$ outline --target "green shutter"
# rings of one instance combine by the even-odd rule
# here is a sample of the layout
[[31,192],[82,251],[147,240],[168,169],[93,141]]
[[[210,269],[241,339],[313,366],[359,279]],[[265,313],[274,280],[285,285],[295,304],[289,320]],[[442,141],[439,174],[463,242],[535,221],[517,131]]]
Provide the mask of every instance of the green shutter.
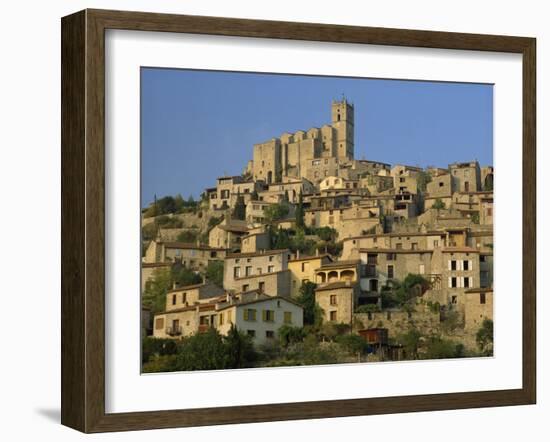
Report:
[[267,312],[266,310],[262,310],[262,319],[264,322],[267,321]]
[[249,318],[247,317],[249,316],[248,313],[248,309],[244,309],[243,312],[243,319],[246,321],[248,321]]

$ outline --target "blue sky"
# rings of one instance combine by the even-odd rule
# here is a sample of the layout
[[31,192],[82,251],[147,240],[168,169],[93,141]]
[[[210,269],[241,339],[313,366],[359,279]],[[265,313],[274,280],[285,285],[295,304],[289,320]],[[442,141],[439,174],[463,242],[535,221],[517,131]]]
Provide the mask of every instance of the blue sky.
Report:
[[447,166],[451,162],[477,159],[481,165],[493,165],[493,89],[491,85],[306,76],[141,68],[141,94],[142,206],[148,205],[154,198],[181,193],[186,199],[190,194],[197,198],[205,187],[214,187],[216,178],[225,174],[239,174],[251,158],[253,145],[284,133],[330,124],[330,101],[344,96],[355,105],[355,157],[395,164]]

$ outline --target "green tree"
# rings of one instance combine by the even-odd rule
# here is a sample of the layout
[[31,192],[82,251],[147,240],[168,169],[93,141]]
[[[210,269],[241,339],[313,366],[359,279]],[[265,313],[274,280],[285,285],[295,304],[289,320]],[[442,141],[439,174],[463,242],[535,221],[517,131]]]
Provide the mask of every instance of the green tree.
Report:
[[412,328],[405,333],[398,336],[397,339],[397,343],[403,345],[406,352],[410,357],[410,359],[418,359],[418,352],[422,336],[420,332],[416,328]]
[[303,196],[302,191],[300,188],[298,203],[296,209],[295,216],[296,228],[300,229],[304,229],[305,227],[304,215],[303,200]]
[[493,321],[489,319],[485,319],[476,334],[476,342],[480,351],[485,355],[491,355],[493,351]]
[[266,220],[270,223],[285,218],[289,212],[289,205],[283,202],[283,203],[274,204],[269,206],[264,209],[264,213]]
[[278,336],[280,342],[283,347],[287,347],[288,345],[297,343],[302,342],[306,334],[303,328],[291,326],[292,325],[282,325],[277,332]]
[[244,197],[239,194],[241,193],[238,193],[234,209],[232,215],[233,218],[239,220],[245,220],[246,216],[246,206],[244,201]]
[[180,233],[179,233],[177,237],[177,241],[182,242],[189,243],[193,243],[197,241],[198,235],[198,231],[186,230]]
[[430,283],[422,275],[414,274],[407,274],[407,275],[401,284],[398,285],[397,289],[394,291],[396,299],[399,305],[402,306],[410,301],[414,298],[421,295],[430,288]]
[[211,329],[207,331],[208,332],[196,334],[184,339],[175,359],[174,366],[175,370],[204,370],[223,369],[228,367],[228,355],[221,335],[215,329]]
[[345,351],[349,353],[354,355],[358,353],[362,354],[366,352],[368,345],[367,343],[361,336],[353,334],[346,334],[344,335],[340,335],[335,338],[335,341],[343,347]]
[[432,207],[434,209],[440,210],[441,209],[445,209],[446,206],[444,202],[439,198],[437,198],[433,204]]
[[175,211],[178,213],[181,213],[185,206],[185,202],[181,194],[177,194],[174,198]]
[[209,261],[205,274],[207,280],[219,286],[219,287],[223,287],[224,264],[223,261],[215,260],[217,261]]
[[303,320],[304,324],[318,326],[322,323],[322,310],[316,302],[315,297],[315,292],[316,284],[308,281],[302,283],[299,295],[296,300],[304,309],[304,316]]
[[251,337],[239,331],[233,323],[227,335],[223,340],[227,357],[226,364],[226,368],[242,368],[251,366],[257,358],[257,355],[254,349]]
[[416,179],[417,183],[417,187],[419,191],[424,192],[425,192],[427,188],[427,184],[432,181],[432,178],[430,174],[424,171],[420,171],[417,175]]
[[480,222],[480,217],[479,212],[475,212],[471,214],[471,219],[474,224],[479,224]]
[[464,346],[461,344],[457,344],[452,341],[438,337],[431,337],[428,341],[426,346],[426,350],[422,357],[424,359],[446,359],[451,358],[464,357]]
[[150,307],[153,314],[164,311],[166,303],[166,297],[167,291],[171,288],[173,280],[172,279],[172,275],[170,270],[166,268],[158,268],[153,271],[151,279],[146,283],[144,292],[142,298],[142,302],[145,306]]
[[175,283],[178,287],[182,287],[190,285],[198,284],[202,282],[202,278],[200,274],[186,267],[182,266],[173,266],[171,270],[172,280],[172,284]]

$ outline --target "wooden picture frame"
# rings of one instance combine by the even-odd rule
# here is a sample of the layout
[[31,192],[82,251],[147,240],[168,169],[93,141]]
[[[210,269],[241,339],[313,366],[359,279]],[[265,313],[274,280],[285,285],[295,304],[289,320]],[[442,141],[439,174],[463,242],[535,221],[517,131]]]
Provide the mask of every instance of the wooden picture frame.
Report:
[[[62,18],[62,407],[61,416],[62,424],[84,432],[98,432],[334,417],[529,404],[535,403],[536,397],[536,128],[536,42],[533,38],[301,23],[98,10],[85,10]],[[520,389],[292,403],[110,414],[105,413],[105,206],[105,29],[116,29],[316,41],[514,53],[521,54],[523,59],[523,355],[523,385]]]

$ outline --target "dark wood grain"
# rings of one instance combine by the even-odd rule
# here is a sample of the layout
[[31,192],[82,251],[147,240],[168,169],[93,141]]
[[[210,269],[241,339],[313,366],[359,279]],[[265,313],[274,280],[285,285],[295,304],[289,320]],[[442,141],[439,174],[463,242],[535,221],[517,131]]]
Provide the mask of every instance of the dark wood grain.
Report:
[[61,417],[62,423],[81,430],[85,429],[85,385],[84,374],[86,369],[85,356],[85,301],[86,291],[84,286],[85,276],[85,203],[84,192],[85,160],[84,156],[85,148],[85,52],[83,51],[85,38],[85,12],[81,12],[64,18],[62,30],[62,97],[62,131],[61,186],[62,194],[61,207],[62,257],[61,276],[62,282],[61,311],[62,323],[61,344],[62,362],[61,366],[62,380],[62,398]]
[[[84,432],[114,431],[348,416],[529,404],[536,401],[536,220],[536,158],[535,153],[536,103],[535,98],[536,46],[533,38],[316,24],[281,22],[114,11],[86,10],[62,19],[62,423]],[[106,414],[105,408],[105,142],[104,33],[106,29],[118,29],[334,42],[521,53],[523,57],[523,384],[521,389],[361,399],[130,413]]]

